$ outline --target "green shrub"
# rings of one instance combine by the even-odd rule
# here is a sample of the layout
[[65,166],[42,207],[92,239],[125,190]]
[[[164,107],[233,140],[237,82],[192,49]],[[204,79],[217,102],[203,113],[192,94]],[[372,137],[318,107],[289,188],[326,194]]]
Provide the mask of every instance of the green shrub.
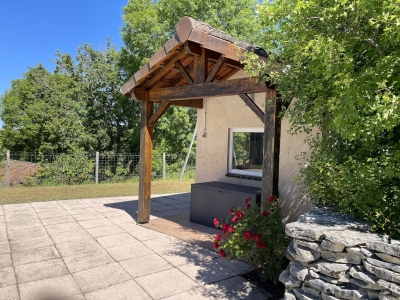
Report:
[[214,226],[222,228],[222,235],[217,233],[213,244],[214,248],[219,252],[221,256],[232,260],[237,259],[245,259],[251,266],[257,270],[266,278],[272,280],[276,283],[280,274],[287,266],[288,262],[284,255],[286,249],[289,243],[289,238],[285,235],[284,226],[282,223],[279,206],[279,202],[274,196],[270,196],[266,204],[265,210],[262,214],[259,207],[251,207],[250,199],[245,199],[246,209],[236,208],[229,209],[229,214],[224,222],[218,219],[214,219]]

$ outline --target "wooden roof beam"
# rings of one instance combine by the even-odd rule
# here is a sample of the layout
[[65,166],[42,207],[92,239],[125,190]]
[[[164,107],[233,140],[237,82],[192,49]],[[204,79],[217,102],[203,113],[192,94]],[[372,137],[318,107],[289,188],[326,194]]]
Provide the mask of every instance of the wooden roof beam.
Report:
[[168,100],[164,101],[159,105],[157,109],[152,115],[149,120],[149,126],[153,126],[157,121],[163,114],[168,108],[170,105],[171,104],[170,101],[166,101]]
[[[173,101],[182,100],[186,100],[202,98],[222,96],[235,95],[246,93],[254,93],[265,92],[267,89],[265,83],[259,81],[258,77],[253,77],[249,78],[244,78],[213,82],[196,84],[185,86],[179,86],[149,90],[148,100],[154,102],[158,102],[166,100]],[[146,100],[146,90],[142,88],[135,88],[133,92],[136,98],[140,100]]]
[[184,79],[186,79],[187,83],[189,84],[193,84],[194,83],[192,78],[191,77],[189,73],[182,65],[178,60],[175,64],[177,68],[180,72]]
[[222,54],[214,66],[207,78],[205,82],[206,83],[214,81],[214,80],[217,76],[219,72],[222,68],[223,67],[226,60],[225,56],[223,55]]
[[256,115],[264,124],[265,121],[265,115],[264,113],[254,101],[247,95],[249,94],[242,93],[244,94],[239,94],[239,96],[245,103]]

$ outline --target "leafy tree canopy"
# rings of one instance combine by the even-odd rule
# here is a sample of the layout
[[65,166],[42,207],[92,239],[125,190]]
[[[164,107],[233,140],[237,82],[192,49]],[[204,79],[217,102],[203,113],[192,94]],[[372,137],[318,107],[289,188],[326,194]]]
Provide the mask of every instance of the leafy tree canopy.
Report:
[[286,113],[292,122],[294,132],[319,127],[322,136],[312,142],[312,154],[307,168],[303,169],[300,180],[313,198],[338,207],[342,211],[350,213],[373,222],[377,230],[400,237],[400,175],[398,171],[400,167],[400,6],[398,1],[392,0],[351,1],[347,0],[329,1],[321,0],[301,1],[277,0],[265,5],[259,14],[263,24],[263,45],[271,55],[269,64],[262,66],[256,65],[249,58],[249,66],[269,72],[269,80],[277,84],[283,101],[291,104]]

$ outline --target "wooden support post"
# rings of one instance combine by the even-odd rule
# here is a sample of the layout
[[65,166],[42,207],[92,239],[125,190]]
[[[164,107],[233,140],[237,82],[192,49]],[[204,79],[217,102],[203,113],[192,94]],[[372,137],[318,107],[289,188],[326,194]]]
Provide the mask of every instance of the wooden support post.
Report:
[[264,132],[263,157],[262,189],[261,196],[261,209],[264,210],[264,202],[267,201],[268,197],[272,195],[279,197],[278,191],[279,169],[280,136],[281,128],[281,121],[279,117],[279,114],[281,110],[281,103],[276,100],[277,94],[276,86],[266,92],[266,102],[265,111]]
[[153,113],[154,104],[148,101],[148,93],[147,91],[146,100],[142,102],[141,115],[141,122],[140,145],[140,158],[139,181],[139,188],[138,211],[138,223],[147,223],[150,218],[151,187],[151,183],[152,161],[152,148],[153,144],[152,140],[153,136],[153,126],[148,123]]

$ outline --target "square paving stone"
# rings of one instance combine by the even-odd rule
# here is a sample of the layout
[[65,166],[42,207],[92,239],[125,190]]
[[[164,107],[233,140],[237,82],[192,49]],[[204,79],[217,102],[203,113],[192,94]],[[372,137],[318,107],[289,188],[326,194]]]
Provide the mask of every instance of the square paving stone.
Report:
[[123,210],[117,210],[113,212],[102,212],[101,214],[105,217],[109,218],[114,217],[120,217],[127,216],[129,213],[127,211]]
[[37,221],[39,220],[37,215],[36,212],[32,211],[33,212],[28,212],[24,213],[20,212],[7,214],[4,219],[8,222],[12,222],[29,221]]
[[6,231],[0,231],[0,243],[3,242],[8,242],[8,237]]
[[11,222],[7,222],[7,228],[9,231],[12,230],[22,229],[34,227],[42,227],[42,224],[38,218],[34,220],[15,221]]
[[72,223],[68,223],[52,225],[45,226],[49,234],[58,233],[62,232],[73,231],[82,230],[83,228],[76,222],[70,222]]
[[155,252],[162,252],[170,250],[179,251],[182,249],[185,249],[185,247],[189,247],[191,245],[188,243],[186,243],[178,239],[169,237],[164,238],[156,239],[144,241],[142,243],[151,249]]
[[188,300],[186,299],[195,300],[206,300],[215,299],[208,291],[201,287],[197,287],[199,288],[192,289],[188,291],[181,293],[165,298],[162,299],[164,300]]
[[117,261],[121,261],[129,259],[136,258],[141,256],[150,255],[154,253],[154,252],[142,244],[140,243],[136,243],[138,244],[130,244],[107,248],[107,252]]
[[18,283],[23,283],[50,278],[57,277],[69,274],[68,270],[64,263],[62,259],[57,259],[28,264],[17,266],[16,265],[15,270],[17,277]]
[[263,300],[268,298],[268,295],[266,295],[258,288],[250,283],[240,276],[236,276],[210,285],[206,285],[205,288],[208,292],[218,299],[224,300],[239,299]]
[[97,214],[97,213],[93,208],[87,207],[85,208],[67,208],[65,209],[69,212],[68,213],[74,216],[76,215],[89,214]]
[[105,226],[114,225],[111,221],[106,218],[102,218],[100,219],[96,219],[84,221],[80,221],[79,223],[82,227],[86,229],[91,228]]
[[113,258],[105,251],[103,249],[99,249],[95,251],[87,252],[69,256],[63,258],[65,263],[72,274],[73,273],[93,268],[101,266],[115,262]]
[[58,201],[50,201],[48,202],[35,202],[31,203],[31,204],[35,211],[39,212],[54,210],[59,210],[64,209],[56,202]]
[[64,243],[79,241],[86,239],[92,239],[92,237],[84,230],[78,230],[74,231],[71,231],[51,234],[51,237],[55,244],[59,244]]
[[55,218],[66,216],[69,216],[69,213],[65,210],[60,210],[58,211],[51,211],[41,212],[37,213],[37,215],[41,220]]
[[156,254],[151,254],[153,255],[144,256],[120,262],[120,265],[134,278],[162,271],[173,268],[173,266],[167,261]]
[[214,260],[214,261],[219,263],[235,272],[237,275],[245,274],[252,271],[253,269],[250,265],[246,263],[239,260],[231,261],[227,261],[227,259],[223,258],[218,258]]
[[0,269],[0,287],[10,286],[11,285],[15,285],[16,283],[15,275],[13,267],[8,267]]
[[0,299],[9,300],[20,300],[18,292],[17,285],[11,285],[13,286],[8,286],[1,288],[0,289]]
[[63,300],[85,300],[85,298],[82,294],[78,294],[78,295],[69,296],[64,298],[61,299]]
[[56,246],[60,254],[64,257],[72,255],[81,254],[87,252],[91,252],[93,251],[102,249],[100,245],[93,239],[86,239],[84,240],[78,240],[60,244],[56,244]]
[[125,223],[117,225],[122,228],[126,231],[130,233],[133,232],[143,230],[147,230],[147,228],[140,225],[138,225],[134,223]]
[[155,239],[165,238],[169,237],[168,235],[161,233],[151,229],[149,229],[145,231],[144,230],[140,231],[132,232],[129,233],[137,239],[137,240],[142,241],[150,240]]
[[94,268],[72,274],[83,293],[86,293],[103,288],[104,288],[126,281],[131,280],[131,278],[125,270],[117,263],[107,265]]
[[0,268],[4,268],[7,267],[12,266],[11,254],[9,253],[5,253],[7,254],[1,254],[0,257]]
[[113,235],[120,233],[124,233],[125,231],[120,227],[116,225],[108,225],[110,226],[106,226],[91,228],[87,229],[87,231],[91,236],[95,238],[104,236]]
[[114,285],[106,288],[91,292],[86,294],[86,300],[146,300],[153,300],[134,280],[130,280],[125,282]]
[[80,222],[81,221],[91,220],[96,219],[100,219],[105,217],[101,214],[96,212],[91,212],[89,213],[77,214],[73,215],[76,221]]
[[17,240],[30,238],[47,237],[48,235],[44,227],[42,226],[40,227],[36,227],[23,229],[19,229],[8,231],[8,235],[10,240]]
[[188,277],[177,269],[168,270],[152,274],[136,278],[135,281],[154,299],[160,299],[192,289],[199,286],[195,282]]
[[205,248],[194,245],[191,245],[183,249],[177,250],[170,250],[158,253],[159,255],[175,266],[181,266],[193,262],[210,261],[214,258],[219,256],[218,254]]
[[0,254],[4,254],[12,252],[10,250],[10,246],[8,241],[4,242],[1,242],[0,245]]
[[110,220],[114,223],[120,225],[118,224],[131,223],[136,223],[136,221],[133,217],[133,216],[126,214],[128,215],[123,216],[111,217],[107,218]]
[[140,242],[129,234],[125,232],[124,233],[120,233],[118,234],[105,236],[96,238],[96,240],[102,247],[107,248],[123,245],[130,244],[139,244]]
[[33,300],[54,299],[67,298],[65,297],[76,295],[81,293],[76,283],[71,275],[65,275],[59,277],[51,278],[20,284],[19,287],[21,300]]
[[43,226],[44,225],[50,225],[59,224],[75,222],[75,220],[72,216],[68,215],[66,216],[61,216],[53,218],[42,219]]
[[58,252],[54,246],[49,247],[39,248],[36,249],[12,253],[12,257],[14,265],[15,266],[36,262],[54,259],[59,258],[60,256]]
[[208,262],[199,262],[191,263],[178,267],[179,271],[180,270],[193,280],[202,285],[205,283],[209,284],[215,282],[232,277],[237,275],[235,272],[229,269],[214,261]]
[[50,237],[35,237],[37,238],[20,239],[22,240],[11,241],[10,244],[12,252],[16,252],[21,251],[33,249],[46,247],[47,246],[53,246],[53,243]]

